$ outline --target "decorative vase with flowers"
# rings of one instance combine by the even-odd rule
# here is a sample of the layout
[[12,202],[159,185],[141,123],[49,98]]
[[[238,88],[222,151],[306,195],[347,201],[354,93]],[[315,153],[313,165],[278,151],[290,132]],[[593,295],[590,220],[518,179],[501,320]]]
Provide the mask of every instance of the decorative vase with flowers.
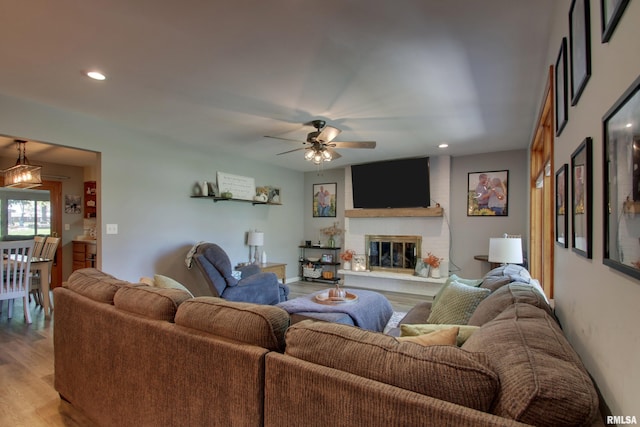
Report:
[[338,229],[339,223],[340,222],[334,222],[332,226],[324,228],[320,230],[325,235],[329,236],[327,244],[327,246],[332,248],[336,246],[335,241],[335,236],[341,234],[343,230],[339,228]]
[[439,278],[440,276],[440,270],[439,270],[442,259],[437,257],[430,252],[428,252],[427,257],[423,259],[424,263],[430,266],[430,271],[432,279],[433,278]]
[[343,266],[344,270],[350,270],[351,268],[351,259],[352,261],[354,254],[355,256],[355,251],[350,249],[349,249],[344,252],[340,254],[340,258],[344,261]]

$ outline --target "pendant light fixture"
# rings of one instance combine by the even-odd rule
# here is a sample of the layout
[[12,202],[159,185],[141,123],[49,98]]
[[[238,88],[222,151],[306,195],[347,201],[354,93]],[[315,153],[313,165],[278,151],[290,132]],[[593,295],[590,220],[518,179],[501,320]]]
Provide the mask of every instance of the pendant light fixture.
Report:
[[26,156],[26,149],[25,147],[27,140],[15,140],[19,155],[15,165],[14,166],[3,171],[4,177],[4,187],[22,188],[25,189],[37,187],[42,185],[41,174],[42,167],[31,165]]

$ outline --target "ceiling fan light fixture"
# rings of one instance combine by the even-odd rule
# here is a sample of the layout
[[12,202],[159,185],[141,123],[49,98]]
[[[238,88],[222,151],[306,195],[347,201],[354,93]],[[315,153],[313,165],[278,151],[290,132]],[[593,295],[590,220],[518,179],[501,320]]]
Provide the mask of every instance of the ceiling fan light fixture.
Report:
[[310,161],[313,160],[313,159],[315,155],[315,150],[311,148],[309,150],[308,148],[304,156],[306,160]]
[[7,187],[27,189],[37,187],[42,185],[41,174],[42,166],[31,165],[26,156],[26,150],[25,145],[27,141],[21,140],[15,140],[18,149],[19,155],[17,160],[15,166],[2,171],[4,176],[4,186]]
[[331,161],[332,159],[332,154],[328,150],[324,150],[321,152],[323,161]]

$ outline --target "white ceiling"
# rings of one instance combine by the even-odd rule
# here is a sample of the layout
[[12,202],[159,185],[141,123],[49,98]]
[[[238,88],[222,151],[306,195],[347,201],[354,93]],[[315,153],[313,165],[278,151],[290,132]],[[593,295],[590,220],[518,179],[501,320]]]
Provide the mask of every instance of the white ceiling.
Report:
[[[303,140],[312,128],[303,124],[319,117],[344,131],[336,140],[377,140],[376,150],[338,149],[342,157],[330,164],[336,166],[410,156],[448,154],[453,156],[527,148],[550,64],[546,62],[550,23],[557,0],[402,0],[395,2],[379,0],[326,0],[319,2],[288,0],[181,1],[167,0],[5,0],[0,3],[0,93],[86,114],[169,138],[185,146],[214,151],[225,150],[300,171],[315,170],[300,151],[276,156],[299,145],[263,137],[267,135]],[[83,70],[98,68],[107,75],[107,81],[97,82],[82,76]],[[31,161],[39,160],[37,143],[27,143],[27,153]],[[450,145],[445,151],[436,147],[443,141]],[[17,156],[14,146],[8,156]]]

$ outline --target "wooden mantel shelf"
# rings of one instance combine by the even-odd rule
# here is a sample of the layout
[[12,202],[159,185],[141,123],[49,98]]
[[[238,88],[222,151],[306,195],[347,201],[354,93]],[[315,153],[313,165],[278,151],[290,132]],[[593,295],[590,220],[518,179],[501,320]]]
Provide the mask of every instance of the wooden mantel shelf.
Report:
[[353,209],[345,211],[345,217],[354,218],[364,218],[387,217],[443,217],[443,207],[431,207],[429,208],[394,208],[372,209]]

